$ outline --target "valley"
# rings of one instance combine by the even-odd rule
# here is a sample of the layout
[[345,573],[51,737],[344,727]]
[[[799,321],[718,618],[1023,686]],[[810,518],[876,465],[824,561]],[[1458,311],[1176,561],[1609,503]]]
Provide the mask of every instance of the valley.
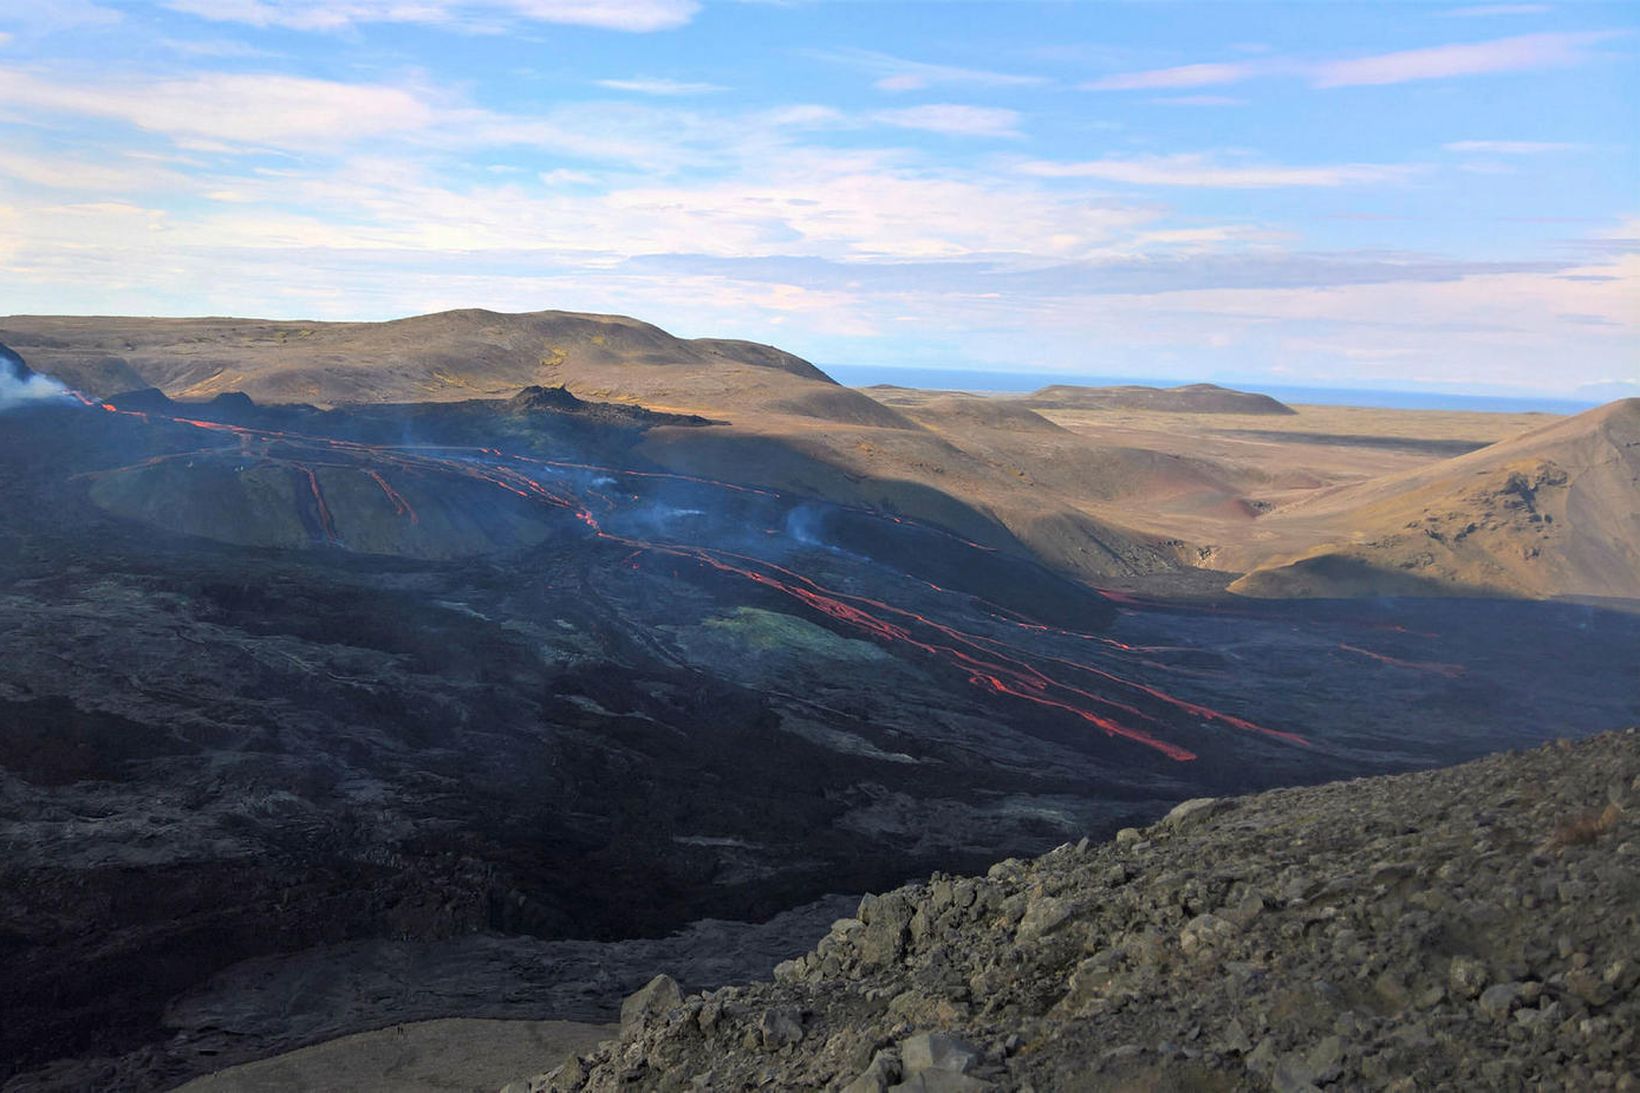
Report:
[[[634,364],[628,388],[529,383],[493,397],[400,401],[391,365],[375,398],[314,405],[184,389],[89,390],[8,409],[0,429],[0,609],[0,879],[15,896],[0,914],[0,948],[14,972],[0,987],[6,1089],[162,1088],[224,1066],[411,1019],[604,1020],[660,959],[693,970],[692,989],[757,976],[819,935],[850,897],[938,870],[966,870],[1154,819],[1179,800],[1428,767],[1640,720],[1633,674],[1640,620],[1627,599],[1377,593],[1236,596],[1229,563],[1293,513],[1345,499],[1527,445],[1540,419],[1269,406],[1214,389],[1117,404],[839,387],[778,351],[716,343],[741,363],[684,362],[664,397],[638,398],[671,364]],[[783,409],[709,393],[719,367],[803,393]],[[1629,408],[1619,402],[1595,423],[1621,445]],[[1549,424],[1551,437],[1588,431],[1576,417]]]

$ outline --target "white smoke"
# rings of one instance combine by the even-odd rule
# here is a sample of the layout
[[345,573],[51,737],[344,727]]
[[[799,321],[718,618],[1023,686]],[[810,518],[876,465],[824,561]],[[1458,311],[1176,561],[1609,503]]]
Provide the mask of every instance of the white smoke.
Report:
[[30,371],[19,356],[4,346],[0,346],[0,413],[21,405],[51,400],[69,399],[70,395],[67,387],[55,379]]
[[25,404],[49,400],[69,399],[68,389],[58,381],[42,375],[36,374],[20,380],[6,372],[0,372],[0,412]]

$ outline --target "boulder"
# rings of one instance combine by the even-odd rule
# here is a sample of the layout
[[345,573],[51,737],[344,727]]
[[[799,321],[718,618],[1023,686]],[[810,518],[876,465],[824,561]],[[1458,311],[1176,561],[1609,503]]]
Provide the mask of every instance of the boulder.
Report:
[[660,973],[622,1002],[620,1023],[623,1035],[641,1028],[679,1004],[681,1000],[681,992],[676,981],[668,975]]

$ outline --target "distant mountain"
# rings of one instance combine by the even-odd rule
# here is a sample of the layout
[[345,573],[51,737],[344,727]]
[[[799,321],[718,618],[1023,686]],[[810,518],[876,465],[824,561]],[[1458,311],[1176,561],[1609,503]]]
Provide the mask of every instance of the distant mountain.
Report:
[[1136,385],[1109,387],[1088,387],[1060,384],[1043,387],[1023,400],[1026,406],[1039,409],[1131,409],[1191,413],[1292,415],[1296,411],[1267,395],[1235,390],[1208,383],[1199,383],[1170,388],[1160,388]]
[[1640,399],[1626,399],[1568,418],[1510,440],[1405,473],[1329,492],[1269,517],[1272,525],[1309,528],[1316,545],[1298,554],[1267,560],[1230,586],[1233,591],[1256,596],[1336,596],[1484,592],[1532,596],[1574,595],[1640,597]]

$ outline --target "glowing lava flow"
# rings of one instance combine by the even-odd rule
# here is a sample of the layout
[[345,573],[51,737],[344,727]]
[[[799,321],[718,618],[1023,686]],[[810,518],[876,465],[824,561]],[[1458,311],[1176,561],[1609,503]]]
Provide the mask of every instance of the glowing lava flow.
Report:
[[325,499],[316,474],[311,467],[298,464],[295,469],[305,477],[314,503],[320,529],[325,541],[334,544],[339,543],[332,516]]
[[[1179,762],[1197,758],[1191,751],[1052,695],[1055,688],[1086,698],[1102,699],[1059,684],[1024,663],[1006,659],[992,659],[952,646],[918,638],[909,626],[892,623],[846,601],[856,600],[889,610],[961,643],[974,646],[969,636],[920,615],[860,597],[831,592],[806,577],[763,560],[705,548],[649,543],[601,532],[604,537],[641,549],[700,561],[721,572],[741,576],[755,584],[784,593],[820,613],[884,642],[905,644],[953,664],[965,672],[970,683],[1041,706],[1070,713],[1106,732],[1150,747]],[[723,558],[740,558],[793,578],[789,580]]]
[[376,483],[393,507],[397,516],[406,516],[412,524],[419,524],[419,518],[415,510],[405,498],[392,486],[388,482],[382,474],[373,469],[367,469],[365,473]]
[[1441,675],[1447,678],[1456,678],[1462,676],[1466,669],[1461,665],[1437,662],[1421,662],[1409,661],[1380,653],[1347,643],[1340,643],[1338,648],[1379,662],[1392,667]]
[[[657,544],[599,532],[604,537],[635,548],[695,559],[723,572],[739,575],[761,586],[780,591],[819,612],[885,642],[909,645],[963,669],[971,683],[999,693],[1072,714],[1110,734],[1141,743],[1181,762],[1197,758],[1191,751],[1090,709],[1089,704],[1104,706],[1160,724],[1160,720],[1132,705],[1050,677],[1023,658],[1033,655],[1011,650],[1000,640],[967,633],[912,611],[866,597],[826,589],[807,576],[762,559],[733,552],[668,544]],[[1173,696],[1159,689],[1098,668],[1057,657],[1035,655],[1039,658],[1091,675],[1208,722],[1215,722],[1299,746],[1309,746],[1304,738]],[[912,631],[912,625],[933,631],[942,641],[920,638]],[[872,611],[901,618],[905,623],[889,622]]]
[[[266,430],[189,418],[141,414],[102,403],[103,410],[149,421],[151,417],[235,438],[244,455],[260,444],[266,462],[290,466],[305,477],[326,543],[341,544],[314,466],[347,467],[368,474],[401,517],[419,520],[408,500],[374,467],[360,466],[365,460],[412,473],[434,472],[469,478],[528,502],[566,510],[598,537],[630,549],[621,565],[636,568],[635,557],[647,552],[688,560],[784,595],[811,610],[880,643],[908,647],[959,670],[977,688],[1075,717],[1107,734],[1148,747],[1175,761],[1194,760],[1197,753],[1128,722],[1135,720],[1166,728],[1160,713],[1180,714],[1293,745],[1309,746],[1305,738],[1207,707],[1088,663],[1019,648],[999,638],[968,632],[908,609],[865,596],[829,589],[803,574],[766,559],[725,549],[635,538],[604,529],[592,508],[615,512],[621,503],[592,489],[585,498],[567,488],[545,484],[529,468],[633,478],[661,479],[773,497],[777,492],[684,475],[624,469],[510,454],[495,448],[373,445],[355,441]],[[1135,652],[1134,648],[1101,636],[1047,626],[996,607],[997,621],[1027,631],[1097,642],[1118,654]],[[289,446],[303,452],[326,451],[347,462],[295,461],[269,455],[272,445]],[[1116,693],[1102,694],[1062,678],[1068,672],[1096,680]],[[980,550],[992,550],[938,528],[928,528]],[[1139,602],[1112,594],[1120,602]]]

